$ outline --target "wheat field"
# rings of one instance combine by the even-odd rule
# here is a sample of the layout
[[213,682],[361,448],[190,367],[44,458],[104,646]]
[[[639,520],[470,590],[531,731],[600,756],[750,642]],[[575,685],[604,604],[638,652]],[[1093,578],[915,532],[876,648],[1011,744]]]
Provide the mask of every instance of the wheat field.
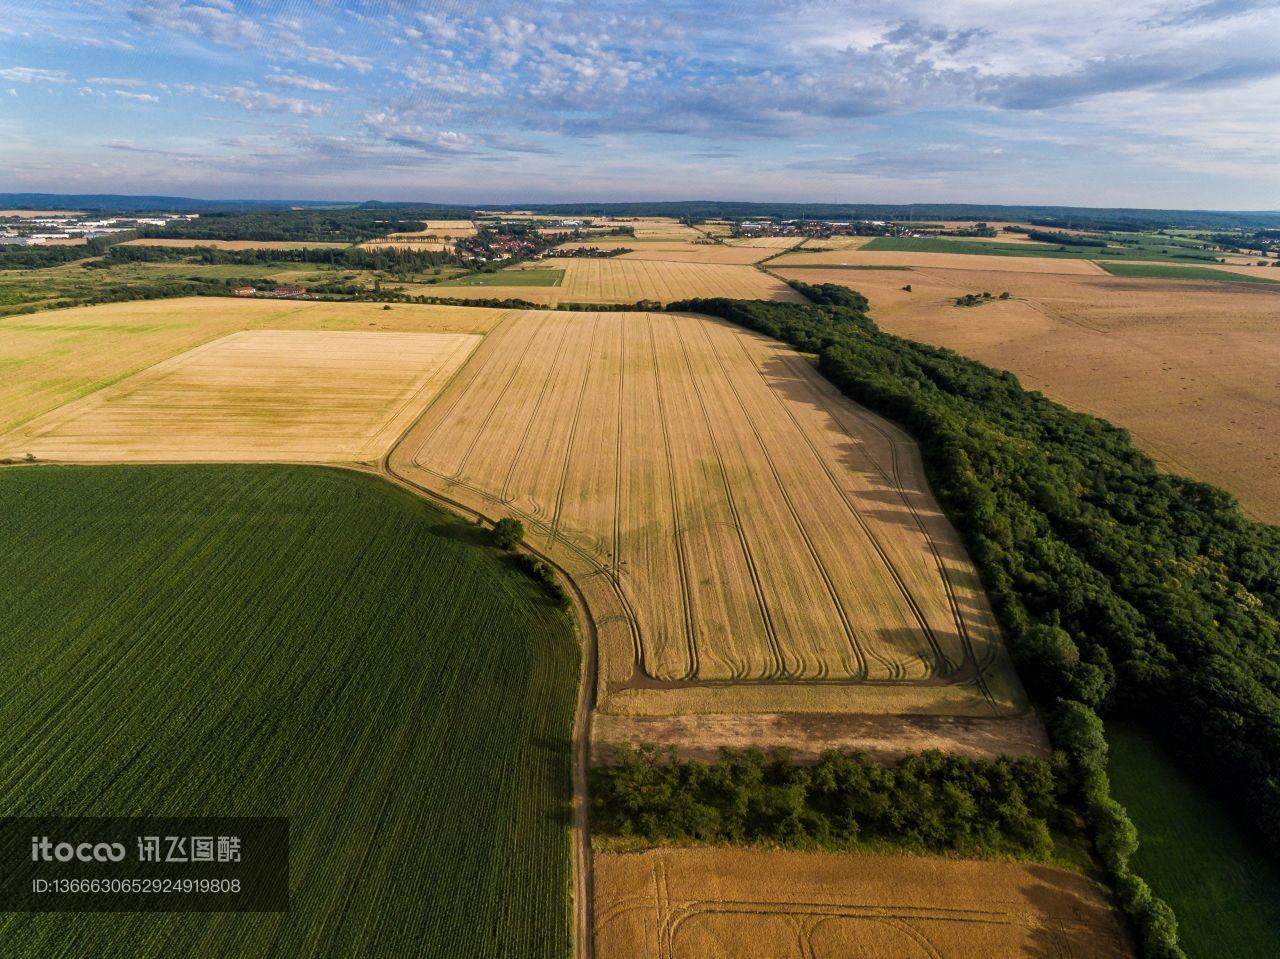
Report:
[[361,332],[321,332],[258,330],[229,335],[171,358],[127,379],[53,411],[0,438],[0,455],[33,454],[42,460],[89,462],[277,461],[312,462],[372,461],[383,453],[468,356],[481,339],[473,334]]
[[[462,299],[512,298],[554,306],[560,303],[633,303],[643,300],[665,303],[697,297],[722,297],[802,303],[802,298],[785,283],[749,265],[616,258],[547,258],[505,271],[501,275],[509,278],[509,285],[487,283],[483,286],[448,285],[405,285],[406,292]],[[564,278],[558,287],[521,286],[520,275],[524,269],[564,270]]]
[[237,331],[254,329],[343,330],[461,333],[485,333],[510,312],[496,309],[398,304],[388,311],[381,304],[194,297],[80,307],[5,317],[0,330],[0,436],[61,405],[99,390],[184,351]]
[[933,857],[883,856],[725,848],[670,848],[640,853],[595,855],[595,951],[612,959],[911,959],[967,959],[971,957],[1072,957],[1076,959],[1127,959],[1132,953],[1102,892],[1077,872],[1031,863],[952,860]]
[[992,716],[1018,711],[1023,703],[977,575],[927,488],[918,452],[904,433],[841,397],[805,359],[780,343],[710,318],[670,314],[532,312],[514,315],[496,328],[391,455],[392,470],[492,518],[515,515],[526,524],[529,542],[567,570],[586,596],[599,628],[601,709],[622,713],[758,711],[921,712]]

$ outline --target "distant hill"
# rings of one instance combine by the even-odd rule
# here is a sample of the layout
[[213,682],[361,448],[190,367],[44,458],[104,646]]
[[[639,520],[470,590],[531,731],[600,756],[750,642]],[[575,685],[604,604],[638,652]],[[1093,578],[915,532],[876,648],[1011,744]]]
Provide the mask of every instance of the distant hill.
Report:
[[330,207],[355,205],[330,201],[287,201],[209,200],[185,197],[99,194],[10,193],[0,193],[0,209],[70,209],[100,212],[202,212],[210,210],[240,210],[273,209],[296,207]]
[[134,212],[157,211],[185,212],[274,210],[296,208],[426,209],[462,214],[473,209],[496,210],[524,210],[555,215],[664,216],[699,219],[765,217],[831,219],[874,219],[906,221],[953,220],[1016,220],[1054,228],[1141,230],[1168,228],[1231,229],[1280,229],[1280,211],[1173,210],[982,204],[853,204],[721,201],[717,200],[490,204],[468,207],[437,202],[413,201],[210,200],[184,197],[96,194],[0,193],[0,208],[71,208],[102,212]]

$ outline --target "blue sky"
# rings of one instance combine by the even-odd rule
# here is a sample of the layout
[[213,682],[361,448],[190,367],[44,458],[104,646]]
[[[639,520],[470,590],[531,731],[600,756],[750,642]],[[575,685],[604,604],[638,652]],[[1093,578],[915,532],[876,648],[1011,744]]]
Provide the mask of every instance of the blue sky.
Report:
[[905,0],[819,3],[795,0],[466,3],[385,0],[0,0],[0,191],[171,193],[204,197],[410,199],[474,202],[700,198],[863,202],[946,201],[1278,209],[1280,196],[1280,0]]

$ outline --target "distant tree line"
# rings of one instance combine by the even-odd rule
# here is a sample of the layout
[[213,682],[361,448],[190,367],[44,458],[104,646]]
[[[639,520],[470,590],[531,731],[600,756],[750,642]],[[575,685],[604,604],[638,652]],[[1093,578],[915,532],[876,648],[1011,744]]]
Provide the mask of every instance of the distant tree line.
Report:
[[1059,802],[1049,761],[1036,758],[984,760],[963,758],[934,751],[911,755],[888,767],[864,752],[824,754],[815,765],[796,764],[785,752],[723,751],[718,762],[679,761],[674,750],[617,747],[610,762],[597,764],[590,771],[593,833],[656,842],[681,841],[778,844],[798,848],[849,849],[865,843],[890,842],[923,852],[953,851],[970,855],[1006,854],[1045,859],[1053,849],[1049,825]]
[[89,240],[85,244],[65,245],[46,245],[22,246],[0,245],[0,270],[29,269],[47,268],[99,256],[115,245],[137,235],[129,232]]
[[163,226],[143,227],[142,236],[155,238],[277,241],[311,241],[360,242],[395,232],[417,232],[426,228],[422,212],[411,208],[378,208],[349,207],[203,213],[198,219],[172,222]]
[[181,262],[204,265],[234,264],[239,265],[255,265],[285,263],[327,264],[342,269],[376,271],[406,275],[419,273],[458,263],[458,258],[448,252],[409,249],[397,247],[315,247],[292,249],[258,249],[232,250],[198,245],[195,241],[191,247],[166,247],[135,245],[113,247],[102,265],[107,266],[122,262]]
[[1132,444],[1127,432],[1023,390],[1013,374],[997,372],[954,353],[886,335],[866,316],[866,299],[839,286],[794,284],[814,305],[699,299],[669,306],[727,318],[819,355],[820,370],[848,396],[903,425],[919,440],[934,489],[978,565],[1023,679],[1050,719],[1056,745],[1068,752],[1094,838],[1135,923],[1149,933],[1150,955],[1173,955],[1166,908],[1127,869],[1133,826],[1106,794],[1104,748],[1097,715],[1133,717],[1161,739],[1183,766],[1240,813],[1245,827],[1260,832],[1273,855],[1280,853],[1280,528],[1250,521],[1228,492],[1162,471]]

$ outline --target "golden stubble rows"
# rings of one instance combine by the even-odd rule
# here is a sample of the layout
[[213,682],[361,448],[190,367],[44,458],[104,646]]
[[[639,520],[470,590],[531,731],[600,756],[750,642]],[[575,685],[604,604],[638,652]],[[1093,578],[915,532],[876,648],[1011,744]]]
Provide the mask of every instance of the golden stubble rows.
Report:
[[564,270],[564,279],[559,287],[520,286],[520,269],[508,270],[510,285],[462,286],[423,286],[411,288],[411,292],[467,299],[515,298],[552,305],[560,303],[633,303],[644,299],[664,303],[699,297],[721,297],[802,303],[802,298],[783,282],[751,266],[741,264],[623,258],[549,258],[528,264],[526,268]]
[[690,315],[532,312],[512,317],[493,332],[391,456],[394,470],[491,517],[513,515],[525,521],[531,544],[566,568],[583,591],[598,624],[601,655],[599,698],[602,710],[638,714],[723,711],[928,712],[983,716],[1015,712],[1022,704],[996,625],[971,562],[928,491],[917,450],[905,434],[841,397],[805,359],[780,343],[716,320]]
[[1122,932],[1101,891],[1077,872],[1030,863],[970,861],[920,857],[772,851],[735,848],[668,848],[637,853],[595,855],[595,954],[615,959],[878,959],[1069,956],[1079,959],[1124,959],[1131,955]]

